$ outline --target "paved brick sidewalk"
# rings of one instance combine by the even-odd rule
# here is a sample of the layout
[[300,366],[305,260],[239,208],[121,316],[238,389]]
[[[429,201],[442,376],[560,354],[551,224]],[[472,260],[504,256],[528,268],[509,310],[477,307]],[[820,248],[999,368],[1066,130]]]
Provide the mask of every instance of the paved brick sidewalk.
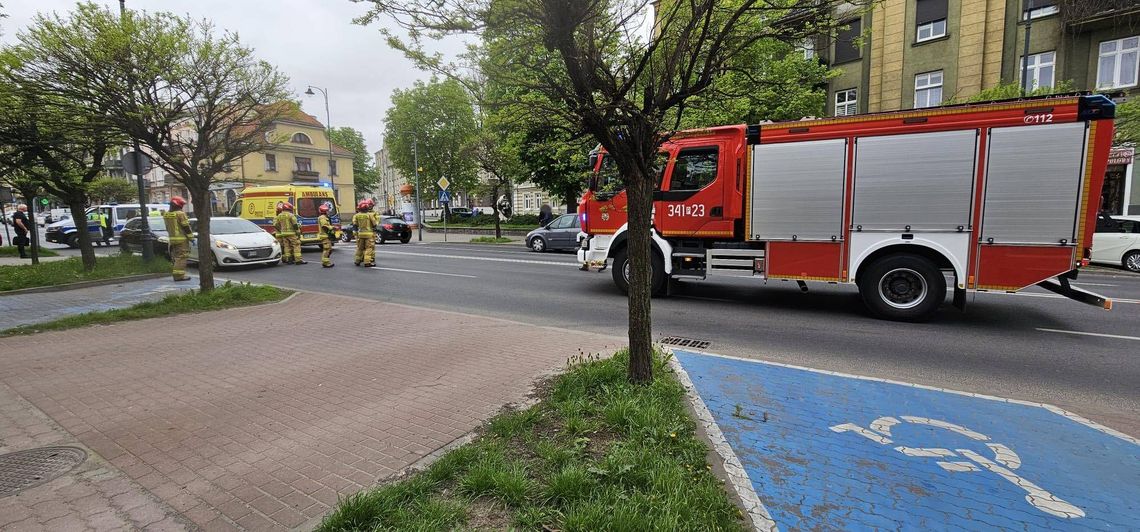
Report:
[[[557,368],[578,351],[605,351],[616,346],[615,338],[480,317],[307,292],[279,304],[0,340],[0,379],[96,454],[172,508],[170,517],[181,517],[208,530],[294,528],[313,525],[338,499],[371,484],[468,432],[507,403],[523,399],[536,376]],[[364,325],[357,332],[329,334],[328,324],[317,316],[350,316]]]
[[168,277],[163,278],[112,284],[57,292],[45,292],[21,295],[0,295],[0,331],[25,324],[38,323],[56,319],[69,315],[128,307],[144,301],[158,300],[170,293],[198,288],[198,280],[176,283]]

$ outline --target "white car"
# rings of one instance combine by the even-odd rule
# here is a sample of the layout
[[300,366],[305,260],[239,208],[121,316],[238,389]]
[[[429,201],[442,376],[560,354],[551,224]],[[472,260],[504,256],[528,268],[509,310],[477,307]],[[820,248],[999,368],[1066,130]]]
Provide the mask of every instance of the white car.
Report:
[[1114,216],[1110,217],[1102,215],[1098,218],[1093,240],[1091,262],[1118,265],[1122,266],[1130,271],[1140,273],[1140,216]]
[[[210,221],[210,245],[214,256],[215,266],[233,266],[247,264],[264,264],[277,265],[281,259],[281,248],[275,237],[249,220],[235,217],[213,217]],[[198,255],[198,246],[203,242],[196,238],[191,245],[188,261],[196,263]],[[190,219],[190,225],[197,232],[197,219]]]

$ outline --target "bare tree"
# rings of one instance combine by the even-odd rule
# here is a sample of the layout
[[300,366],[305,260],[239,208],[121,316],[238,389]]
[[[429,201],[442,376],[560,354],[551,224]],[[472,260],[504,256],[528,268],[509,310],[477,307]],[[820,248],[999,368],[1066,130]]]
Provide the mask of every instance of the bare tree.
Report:
[[36,60],[25,67],[39,79],[48,80],[43,89],[66,99],[84,102],[105,110],[108,122],[118,131],[142,143],[156,158],[156,163],[187,187],[198,223],[200,289],[205,292],[213,289],[213,258],[209,228],[211,214],[210,185],[225,168],[243,156],[259,151],[266,141],[274,120],[284,113],[287,79],[277,69],[255,57],[253,50],[241,44],[236,34],[216,31],[211,23],[160,12],[127,12],[120,15],[92,3],[82,3],[69,15],[39,15],[30,33],[53,45],[37,48]]
[[[733,61],[764,41],[796,42],[806,36],[833,32],[836,8],[866,5],[870,0],[685,0],[654,2],[647,0],[371,0],[371,11],[357,21],[365,24],[387,16],[408,33],[407,41],[389,31],[389,42],[426,68],[439,71],[456,68],[440,56],[425,51],[423,40],[457,34],[475,34],[484,38],[509,39],[511,46],[523,51],[510,67],[485,71],[487,76],[505,85],[518,85],[543,95],[554,106],[533,111],[556,113],[594,138],[614,160],[624,180],[628,199],[628,245],[631,268],[628,296],[629,378],[636,383],[652,380],[651,293],[652,260],[651,225],[652,194],[660,173],[654,162],[660,146],[678,129],[688,101],[707,92],[720,74],[736,66]],[[652,36],[639,30],[652,25]]]

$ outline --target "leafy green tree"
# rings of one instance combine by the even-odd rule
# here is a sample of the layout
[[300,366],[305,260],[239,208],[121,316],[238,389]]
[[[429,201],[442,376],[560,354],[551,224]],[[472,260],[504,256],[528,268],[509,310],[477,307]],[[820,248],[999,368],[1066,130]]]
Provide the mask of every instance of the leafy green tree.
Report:
[[[759,42],[797,42],[808,36],[832,33],[837,24],[832,17],[841,4],[867,5],[871,0],[701,0],[654,2],[647,0],[371,0],[372,10],[358,21],[366,24],[385,16],[407,32],[411,40],[403,40],[389,31],[389,42],[426,68],[456,69],[425,49],[423,40],[459,34],[509,36],[514,46],[526,52],[524,61],[506,68],[484,69],[487,76],[506,86],[526,87],[556,105],[531,108],[532,113],[553,113],[598,141],[614,161],[622,177],[629,202],[628,223],[629,287],[628,291],[629,379],[641,383],[652,381],[652,335],[650,310],[654,261],[651,248],[651,215],[657,174],[656,161],[659,148],[684,122],[687,105],[710,93],[715,81],[730,68],[746,69],[739,61]],[[653,15],[653,35],[645,38],[637,30],[642,20],[637,14],[649,12]]]
[[88,184],[88,195],[91,201],[97,203],[110,203],[114,202],[119,203],[137,201],[137,188],[136,184],[127,179],[103,175],[98,177]]
[[385,145],[389,148],[392,164],[401,172],[413,180],[416,173],[414,152],[418,152],[421,183],[413,183],[421,188],[421,196],[426,199],[434,196],[438,190],[436,183],[440,177],[446,177],[452,184],[449,190],[474,191],[478,185],[478,169],[469,151],[464,149],[475,139],[477,127],[473,105],[469,94],[459,82],[453,79],[433,80],[429,83],[417,82],[412,88],[395,91],[392,96],[392,105],[387,112],[385,122]]
[[1117,105],[1115,125],[1116,129],[1115,137],[1118,144],[1130,144],[1136,146],[1140,146],[1140,99],[1136,98],[1132,98]]
[[[286,112],[287,78],[274,67],[256,58],[252,49],[242,45],[236,34],[217,31],[210,23],[168,13],[129,11],[116,16],[107,8],[83,2],[69,15],[39,15],[29,32],[31,53],[22,70],[40,82],[40,89],[63,100],[83,102],[105,112],[106,120],[117,130],[145,145],[161,167],[188,188],[198,224],[200,242],[210,243],[211,196],[209,188],[215,177],[243,156],[260,151],[274,120]],[[214,289],[211,245],[199,246],[200,289],[204,292]]]
[[[944,105],[993,101],[999,100],[1014,99],[1023,97],[1020,82],[1014,81],[999,84],[981,91],[968,97],[962,98],[957,97],[947,100]],[[1033,97],[1072,92],[1076,89],[1072,81],[1063,80],[1050,87],[1038,87],[1028,92],[1025,97]]]
[[[38,18],[29,31],[20,35],[18,44],[0,52],[0,166],[18,170],[19,174],[66,204],[77,223],[85,219],[88,185],[102,173],[105,154],[123,138],[107,120],[108,108],[89,101],[69,97],[56,91],[54,87],[79,88],[73,80],[60,80],[35,68],[36,64],[64,46],[41,33],[43,21]],[[89,232],[82,230],[76,232],[74,245],[80,247],[83,266],[88,272],[94,268],[96,260]]]
[[379,180],[379,172],[374,164],[372,155],[366,146],[363,134],[359,131],[350,127],[340,127],[331,129],[331,136],[333,143],[346,149],[353,153],[353,169],[354,183],[357,199],[369,196],[371,191],[376,187]]

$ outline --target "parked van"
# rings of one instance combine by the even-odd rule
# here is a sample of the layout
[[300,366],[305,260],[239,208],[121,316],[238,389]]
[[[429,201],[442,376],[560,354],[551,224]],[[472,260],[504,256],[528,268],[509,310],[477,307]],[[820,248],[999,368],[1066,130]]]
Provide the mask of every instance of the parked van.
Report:
[[274,233],[273,220],[276,215],[276,209],[279,204],[288,202],[294,205],[294,213],[298,218],[301,225],[301,241],[303,245],[320,244],[320,238],[317,223],[320,205],[328,203],[330,207],[329,214],[330,220],[339,233],[340,227],[339,210],[333,189],[329,187],[307,184],[293,184],[274,186],[257,186],[245,188],[227,215],[247,219],[258,225],[270,233]]
[[[111,223],[115,236],[118,236],[125,223],[132,218],[139,216],[141,208],[139,204],[108,204],[89,207],[85,212],[87,219],[87,227],[93,242],[101,239],[101,230],[98,222],[90,219],[92,214],[100,212],[110,217]],[[79,248],[79,236],[75,225],[70,218],[47,224],[45,231],[45,238],[48,242],[65,244],[73,248]],[[169,209],[168,204],[146,204],[151,216],[157,216],[156,211],[163,213]]]

